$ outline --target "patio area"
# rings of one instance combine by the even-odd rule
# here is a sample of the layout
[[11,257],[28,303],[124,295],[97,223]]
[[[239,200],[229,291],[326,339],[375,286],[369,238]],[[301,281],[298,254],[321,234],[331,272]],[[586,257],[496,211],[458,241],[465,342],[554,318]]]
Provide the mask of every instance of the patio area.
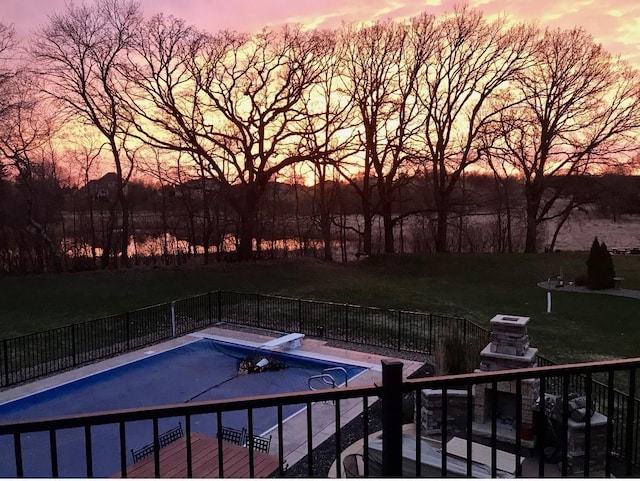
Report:
[[[339,460],[341,464],[341,477],[364,477],[364,439],[360,439],[342,451]],[[442,448],[441,440],[435,437],[423,437],[421,441],[423,446],[422,461],[422,476],[431,477],[440,477],[441,461],[429,455],[435,451],[440,456]],[[447,453],[450,476],[458,477],[463,474],[452,471],[451,464],[466,470],[466,440],[453,436],[447,444]],[[473,442],[472,447],[473,468],[478,477],[490,477],[491,467],[491,448],[482,444]],[[515,454],[502,450],[497,450],[496,458],[499,477],[515,477]],[[377,462],[382,432],[378,431],[369,435],[368,440],[370,457],[369,466],[369,476],[377,477],[381,476]],[[529,456],[529,450],[525,450],[520,459],[522,470],[522,478],[539,478],[539,460],[537,456]],[[416,454],[413,445],[404,450],[403,468],[406,469],[405,477],[415,477],[415,464]],[[403,438],[407,440],[409,444],[415,444],[416,431],[415,424],[408,424],[403,426]],[[556,463],[545,463],[544,469],[545,477],[554,478],[561,478],[561,472]],[[328,474],[329,478],[337,478],[337,459],[331,466]]]
[[[192,433],[189,449],[187,445],[188,438],[182,437],[169,445],[159,450],[159,477],[164,478],[219,478],[219,445],[218,440],[200,433]],[[224,477],[235,478],[266,478],[272,476],[279,468],[278,457],[259,451],[253,451],[253,472],[251,474],[248,447],[221,440],[223,465],[222,470]],[[152,454],[128,467],[126,477],[131,478],[155,478],[155,459]],[[193,454],[190,474],[186,462],[188,448]],[[123,473],[119,472],[112,477],[122,478]]]

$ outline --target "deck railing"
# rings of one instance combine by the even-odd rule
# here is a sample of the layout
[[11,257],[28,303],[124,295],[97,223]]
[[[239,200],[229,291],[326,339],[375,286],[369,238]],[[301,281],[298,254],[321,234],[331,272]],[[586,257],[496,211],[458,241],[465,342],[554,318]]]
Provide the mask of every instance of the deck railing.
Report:
[[[311,477],[324,477],[328,472],[314,463],[314,403],[333,402],[333,457],[337,458],[347,443],[342,440],[343,421],[340,407],[350,400],[361,402],[364,409],[362,418],[357,421],[363,441],[364,474],[374,476],[428,476],[453,474],[454,460],[467,476],[479,468],[492,477],[507,475],[538,477],[578,474],[582,476],[629,476],[635,474],[629,454],[636,442],[638,413],[634,410],[627,411],[623,424],[623,445],[627,454],[622,462],[615,446],[613,411],[618,408],[612,379],[624,377],[631,391],[635,388],[636,371],[640,366],[640,358],[632,359],[427,378],[418,380],[402,380],[402,363],[383,361],[382,383],[378,386],[354,387],[240,399],[194,403],[4,424],[0,424],[0,460],[6,476],[20,477],[77,476],[84,477],[126,475],[133,470],[128,454],[132,447],[128,435],[131,424],[145,425],[150,440],[159,432],[158,425],[163,422],[180,423],[185,428],[187,447],[178,459],[164,457],[159,445],[153,450],[153,476],[165,476],[171,469],[179,478],[193,475],[200,455],[197,445],[191,445],[192,434],[205,425],[219,426],[224,413],[243,411],[248,421],[248,432],[252,433],[252,419],[258,409],[269,408],[277,411],[277,426],[273,434],[279,468],[274,475],[285,475],[294,436],[298,452],[300,439],[307,459],[305,474]],[[473,464],[470,457],[474,429],[472,396],[466,396],[465,415],[452,417],[447,413],[448,397],[453,390],[471,393],[480,385],[489,386],[496,394],[500,385],[514,382],[516,395],[521,395],[524,383],[537,380],[542,400],[554,379],[562,379],[561,390],[566,393],[571,389],[570,380],[577,377],[586,379],[584,394],[588,404],[593,398],[592,379],[601,375],[606,378],[606,402],[599,418],[606,417],[606,423],[597,425],[588,416],[577,439],[571,429],[567,402],[563,402],[557,422],[562,428],[554,446],[559,454],[558,460],[550,460],[546,455],[545,433],[549,420],[541,416],[535,426],[538,442],[534,450],[527,449],[522,440],[525,435],[521,409],[517,409],[514,425],[514,443],[506,447],[500,443],[495,405],[486,441],[491,454],[483,467]],[[443,408],[439,414],[440,431],[431,437],[442,444],[438,457],[426,463],[412,463],[403,447],[402,407],[404,394],[413,393],[415,400],[415,425],[422,426],[422,391],[428,389],[441,391]],[[382,440],[377,456],[370,436],[368,406],[376,397],[382,401]],[[306,419],[307,430],[306,441],[299,431],[284,430],[283,407],[292,404],[306,406],[305,412],[299,415]],[[466,440],[467,460],[450,456],[448,444],[454,434]],[[97,447],[97,442],[110,438],[109,454],[115,458],[112,466],[95,462],[104,457]],[[245,460],[251,478],[256,474],[253,447],[248,445]],[[220,458],[211,461],[218,477],[224,477],[224,450],[219,448]],[[498,448],[515,454],[511,461],[498,467]],[[423,458],[425,447],[417,436],[413,449],[418,460]],[[335,474],[341,477],[343,466],[338,461]],[[538,412],[546,412],[543,400]],[[68,470],[72,463],[78,471]]]

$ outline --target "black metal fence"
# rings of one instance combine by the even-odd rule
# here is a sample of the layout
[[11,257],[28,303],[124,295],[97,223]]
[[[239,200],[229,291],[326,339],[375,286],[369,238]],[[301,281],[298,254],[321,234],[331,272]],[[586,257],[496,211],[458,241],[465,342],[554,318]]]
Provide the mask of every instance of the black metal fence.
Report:
[[316,337],[397,350],[432,354],[436,345],[445,337],[456,335],[466,340],[488,343],[488,330],[465,319],[426,313],[392,310],[255,294],[215,291],[209,293],[82,323],[74,324],[24,336],[4,340],[0,342],[0,387],[6,387],[137,349],[222,322],[283,332],[299,332]]
[[[371,346],[431,355],[442,340],[451,336],[458,336],[466,342],[484,346],[489,340],[488,330],[466,319],[427,313],[402,311],[264,295],[223,291],[215,291],[205,294],[90,321],[70,325],[20,337],[5,339],[0,342],[0,387],[6,387],[131,351],[197,330],[216,323],[226,323],[284,332],[299,332],[311,336]],[[622,456],[631,456],[633,464],[640,466],[640,431],[637,425],[640,401],[619,390],[614,390],[612,399],[607,384],[598,378],[591,383],[596,410],[603,412],[608,409],[611,402],[615,404],[613,430],[614,449]],[[577,393],[585,392],[585,378],[577,376],[568,381],[556,377],[548,380],[547,392],[562,396],[564,388]],[[555,363],[539,356],[539,366],[549,366]],[[633,438],[631,448],[626,443]],[[628,437],[628,429],[634,434]]]
[[[604,413],[610,412],[613,419],[611,427],[612,451],[622,459],[630,459],[634,466],[640,467],[640,427],[639,423],[640,409],[640,400],[627,394],[631,392],[637,392],[637,384],[635,380],[635,375],[623,380],[616,379],[613,372],[599,374],[592,378],[581,376],[572,376],[567,379],[561,376],[552,376],[546,379],[546,393],[565,400],[576,394],[584,394],[589,390],[594,411]],[[538,355],[538,366],[555,366],[555,363]]]

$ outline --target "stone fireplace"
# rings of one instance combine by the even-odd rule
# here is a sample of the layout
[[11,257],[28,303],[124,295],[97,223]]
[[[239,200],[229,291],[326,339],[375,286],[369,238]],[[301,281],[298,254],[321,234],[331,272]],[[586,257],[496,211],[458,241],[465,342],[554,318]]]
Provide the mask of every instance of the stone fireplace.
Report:
[[[490,343],[481,351],[479,371],[493,371],[532,367],[537,365],[537,349],[530,347],[527,331],[528,317],[512,316],[499,314],[489,321],[491,326]],[[497,392],[493,393],[492,384],[480,384],[475,386],[474,401],[474,433],[481,436],[490,432],[491,418],[494,409],[493,402],[496,402],[495,410],[497,414],[497,434],[500,441],[515,442],[516,381],[497,383]],[[533,447],[533,406],[539,393],[539,379],[530,379],[521,381],[521,401],[522,415],[521,438],[523,446]]]

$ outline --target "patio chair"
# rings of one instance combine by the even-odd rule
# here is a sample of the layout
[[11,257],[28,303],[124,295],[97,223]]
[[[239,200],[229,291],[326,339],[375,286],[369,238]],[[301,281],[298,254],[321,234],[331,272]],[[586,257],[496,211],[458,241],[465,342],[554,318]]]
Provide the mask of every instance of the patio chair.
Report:
[[246,428],[243,427],[241,430],[222,426],[221,427],[217,434],[218,438],[231,443],[236,444],[243,446],[246,442]]
[[254,450],[266,453],[268,454],[269,452],[272,436],[267,437],[269,438],[253,435],[255,436],[251,436],[251,440]]
[[345,477],[350,478],[355,478],[364,477],[364,473],[360,471],[360,466],[359,462],[363,462],[363,455],[358,453],[346,455],[343,459],[343,464]]
[[[169,430],[163,433],[158,436],[158,444],[159,448],[165,447],[183,436],[183,432],[181,424],[180,422],[176,427]],[[131,452],[134,463],[154,453],[154,443],[152,442],[136,450],[131,449]]]

